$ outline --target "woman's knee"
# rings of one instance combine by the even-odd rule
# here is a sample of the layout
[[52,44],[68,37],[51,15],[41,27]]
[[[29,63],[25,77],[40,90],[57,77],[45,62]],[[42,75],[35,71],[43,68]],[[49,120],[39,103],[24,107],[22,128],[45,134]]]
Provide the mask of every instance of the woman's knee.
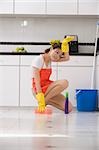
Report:
[[62,84],[63,89],[65,89],[69,86],[69,82],[68,81],[64,79],[64,80],[61,81],[61,86]]

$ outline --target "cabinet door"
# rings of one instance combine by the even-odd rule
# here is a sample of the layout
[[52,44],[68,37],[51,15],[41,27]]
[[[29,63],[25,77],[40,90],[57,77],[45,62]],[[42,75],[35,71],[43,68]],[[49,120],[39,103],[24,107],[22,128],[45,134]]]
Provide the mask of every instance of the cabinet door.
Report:
[[[75,94],[75,89],[80,89],[78,88],[82,89],[80,88],[87,89],[85,88],[89,89],[91,85],[91,77],[92,67],[82,67],[78,66],[80,67],[58,67],[58,79],[65,79],[69,81],[69,86],[67,90],[68,92],[69,90],[69,97],[70,101],[74,104],[72,105],[76,105]],[[62,92],[64,93],[67,91]]]
[[45,14],[45,0],[15,0],[15,14]]
[[0,14],[12,14],[13,12],[13,0],[0,0]]
[[77,14],[77,0],[47,0],[47,14],[51,14],[62,15],[62,14],[64,15],[67,14],[65,15],[70,14]]
[[18,66],[0,66],[0,106],[18,106],[19,100],[19,70]]
[[31,83],[32,75],[32,67],[28,66],[21,66],[20,69],[20,106],[37,106],[37,102],[32,93],[32,83],[31,85],[32,81]]
[[99,7],[99,0],[79,0],[79,14],[82,15],[98,15],[99,13],[99,9],[98,11]]

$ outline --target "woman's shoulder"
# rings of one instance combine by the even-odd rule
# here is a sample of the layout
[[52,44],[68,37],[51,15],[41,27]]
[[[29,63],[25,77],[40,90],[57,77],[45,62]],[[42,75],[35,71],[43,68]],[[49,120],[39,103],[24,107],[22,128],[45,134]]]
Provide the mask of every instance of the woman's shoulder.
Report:
[[42,53],[41,55],[35,56],[35,57],[32,61],[32,66],[42,66],[44,61],[43,58]]
[[35,56],[32,61],[42,61],[43,60],[43,56],[41,54],[36,56]]

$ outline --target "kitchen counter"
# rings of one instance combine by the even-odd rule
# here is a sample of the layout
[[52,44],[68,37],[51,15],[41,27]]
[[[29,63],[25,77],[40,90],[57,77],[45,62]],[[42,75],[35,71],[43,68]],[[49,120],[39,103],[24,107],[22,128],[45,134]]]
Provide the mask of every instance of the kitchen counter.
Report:
[[[36,52],[28,52],[24,53],[20,52],[0,52],[0,55],[38,55],[42,53]],[[95,54],[91,53],[72,53],[69,55],[80,56],[93,56]]]

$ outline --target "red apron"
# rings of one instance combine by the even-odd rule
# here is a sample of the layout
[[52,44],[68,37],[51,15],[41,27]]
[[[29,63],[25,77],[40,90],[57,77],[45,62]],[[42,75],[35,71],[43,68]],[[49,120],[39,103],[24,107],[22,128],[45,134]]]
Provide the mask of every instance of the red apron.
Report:
[[[47,89],[49,86],[53,81],[50,80],[50,76],[52,72],[52,69],[41,69],[40,72],[40,82],[41,88],[43,93],[45,93]],[[33,77],[32,82],[32,86],[33,88],[35,93],[37,93],[35,82]]]

